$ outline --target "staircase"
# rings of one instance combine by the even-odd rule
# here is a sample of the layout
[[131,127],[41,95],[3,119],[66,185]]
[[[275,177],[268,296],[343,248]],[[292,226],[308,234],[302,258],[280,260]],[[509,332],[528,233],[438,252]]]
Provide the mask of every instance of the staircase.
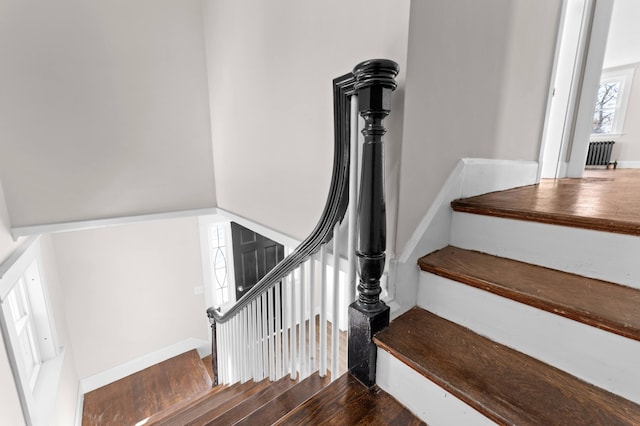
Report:
[[368,390],[348,373],[331,382],[328,377],[322,378],[316,373],[300,382],[292,380],[287,376],[275,382],[271,382],[267,379],[260,382],[249,382],[227,386],[220,386],[207,393],[175,406],[150,418],[144,425],[164,425],[168,426],[183,425],[297,425],[323,424],[358,425],[384,425],[388,424],[419,425],[423,423],[408,410],[385,392],[376,387]]
[[[533,186],[454,201],[450,245],[421,258],[417,306],[394,320],[389,328],[375,336],[378,347],[378,384],[429,424],[640,425],[640,284],[640,266],[637,261],[640,250],[640,219],[633,195],[624,197],[619,188],[611,200],[593,197],[598,187],[611,183],[597,178],[584,180],[580,191],[570,187],[577,182],[556,181],[554,191],[542,194],[539,187]],[[581,212],[581,198],[593,207],[598,200],[612,212],[600,217],[596,207],[588,217]],[[626,186],[626,193],[635,194],[632,188]]]

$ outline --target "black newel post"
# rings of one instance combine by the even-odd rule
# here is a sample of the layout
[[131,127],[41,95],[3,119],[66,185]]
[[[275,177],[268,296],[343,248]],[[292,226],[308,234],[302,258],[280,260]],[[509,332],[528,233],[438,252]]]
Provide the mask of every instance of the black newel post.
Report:
[[362,155],[361,183],[358,210],[358,241],[356,254],[358,259],[359,282],[357,300],[349,306],[349,330],[348,355],[349,371],[366,386],[370,387],[375,384],[376,348],[372,340],[375,333],[389,325],[389,308],[379,297],[381,290],[380,281],[385,265],[386,233],[386,218],[384,188],[384,147],[382,138],[386,131],[382,121],[390,113],[391,95],[396,86],[395,78],[399,71],[398,64],[389,60],[369,60],[354,67],[355,87],[358,97],[359,112],[365,122],[362,132],[365,138]]
[[212,335],[212,369],[213,373],[212,386],[218,386],[218,371],[217,348],[217,343],[216,322],[213,316],[213,312],[211,310],[215,308],[209,308],[207,311],[207,315],[208,315],[211,327]]

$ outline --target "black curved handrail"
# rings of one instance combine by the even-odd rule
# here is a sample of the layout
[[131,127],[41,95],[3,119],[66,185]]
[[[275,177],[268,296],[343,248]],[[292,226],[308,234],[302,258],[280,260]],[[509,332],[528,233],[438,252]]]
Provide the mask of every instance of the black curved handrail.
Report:
[[349,176],[350,146],[350,113],[349,97],[355,93],[355,80],[353,72],[336,78],[333,82],[335,140],[334,145],[334,158],[332,176],[328,197],[322,214],[316,226],[309,236],[290,254],[281,261],[247,292],[230,308],[223,313],[213,307],[208,308],[207,313],[210,320],[216,323],[224,323],[267,290],[274,286],[320,249],[321,245],[331,240],[335,224],[341,222],[346,212],[349,196],[348,180]]

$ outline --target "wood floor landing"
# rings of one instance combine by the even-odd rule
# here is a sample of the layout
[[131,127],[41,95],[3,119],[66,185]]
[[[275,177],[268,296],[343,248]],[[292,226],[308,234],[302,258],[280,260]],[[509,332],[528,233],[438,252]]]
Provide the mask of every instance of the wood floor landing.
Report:
[[635,235],[640,235],[640,169],[619,169],[615,170],[586,170],[583,179],[542,179],[540,184],[507,190],[454,201],[451,205],[455,211],[466,212],[508,218],[526,220],[611,232]]
[[421,258],[418,262],[421,269],[501,296],[611,332],[640,341],[640,290],[550,269],[539,266],[469,250],[449,246]]
[[211,378],[197,352],[193,350],[167,360],[98,389],[84,394],[83,426],[128,425],[134,425],[183,401],[211,391]]
[[635,425],[640,424],[640,406],[618,396],[582,381],[566,373],[507,347],[480,336],[465,328],[421,309],[414,308],[393,321],[390,327],[377,334],[375,338],[376,344],[452,394],[499,424],[538,425]]

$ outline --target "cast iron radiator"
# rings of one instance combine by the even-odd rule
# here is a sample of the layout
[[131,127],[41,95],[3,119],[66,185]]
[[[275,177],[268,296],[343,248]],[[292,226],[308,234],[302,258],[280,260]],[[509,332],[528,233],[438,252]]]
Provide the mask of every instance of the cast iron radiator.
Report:
[[608,166],[609,164],[613,164],[615,169],[617,162],[611,162],[612,149],[615,142],[613,141],[604,141],[602,142],[590,142],[587,156],[586,165],[589,166],[601,165]]

